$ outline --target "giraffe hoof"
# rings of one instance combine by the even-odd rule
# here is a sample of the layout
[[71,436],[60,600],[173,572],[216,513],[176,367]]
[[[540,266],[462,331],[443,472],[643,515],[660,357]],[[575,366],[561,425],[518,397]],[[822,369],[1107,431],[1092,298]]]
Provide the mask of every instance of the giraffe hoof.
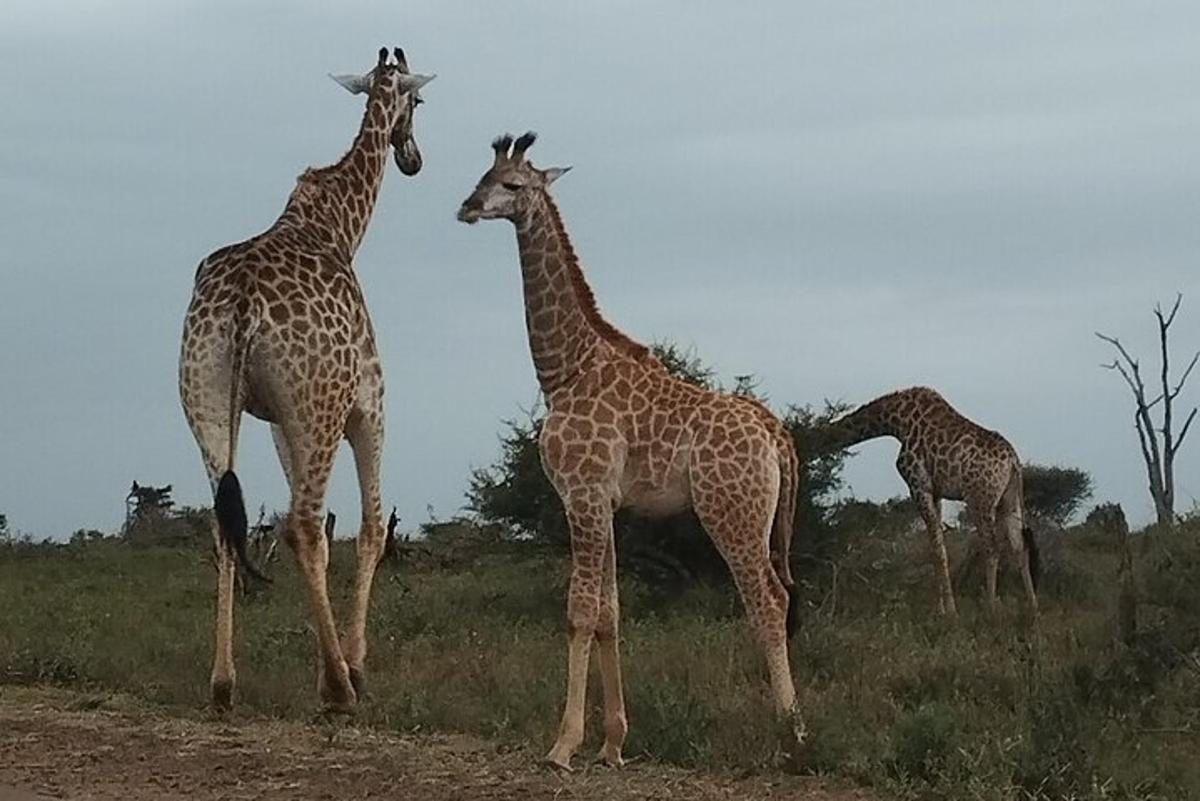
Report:
[[553,751],[541,760],[541,765],[548,768],[570,774],[573,770],[570,765],[569,757],[565,757],[557,756]]
[[791,734],[795,744],[799,748],[803,748],[807,742],[808,731],[805,721],[798,713],[793,713],[791,723]]
[[345,686],[329,685],[323,686],[320,693],[322,704],[322,709],[325,714],[346,715],[353,715],[357,700],[356,694],[348,679]]
[[602,748],[594,760],[592,764],[602,764],[614,769],[623,767],[626,763],[618,750],[612,752],[607,748]]
[[230,679],[226,680],[214,680],[211,684],[211,701],[213,709],[222,713],[229,712],[232,708],[234,682]]
[[321,710],[321,717],[326,718],[335,718],[333,717],[346,718],[353,717],[357,711],[354,702],[336,701],[324,701]]

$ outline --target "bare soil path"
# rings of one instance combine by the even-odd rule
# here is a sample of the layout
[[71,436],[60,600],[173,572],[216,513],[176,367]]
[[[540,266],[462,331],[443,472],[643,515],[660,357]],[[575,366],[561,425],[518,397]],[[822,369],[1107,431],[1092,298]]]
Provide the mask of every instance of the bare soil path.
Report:
[[506,750],[494,743],[468,737],[428,735],[404,736],[341,725],[252,720],[221,721],[185,719],[123,699],[43,689],[0,687],[0,801],[30,801],[41,798],[90,799],[322,799],[385,798],[430,800],[540,799],[687,799],[693,801],[724,799],[810,799],[814,801],[876,801],[867,791],[816,778],[781,776],[737,778],[714,776],[638,761],[619,771],[595,767],[564,775],[538,768],[533,754],[524,749]]

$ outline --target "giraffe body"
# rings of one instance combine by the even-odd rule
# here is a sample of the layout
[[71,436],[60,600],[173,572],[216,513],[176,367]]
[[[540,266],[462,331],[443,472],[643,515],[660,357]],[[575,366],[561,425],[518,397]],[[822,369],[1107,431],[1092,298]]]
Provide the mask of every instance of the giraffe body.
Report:
[[925,387],[912,387],[881,396],[834,422],[839,446],[846,447],[874,438],[891,435],[902,445],[895,464],[906,483],[928,530],[939,591],[939,608],[948,614],[956,611],[943,536],[940,504],[943,499],[966,502],[968,516],[976,527],[986,558],[987,598],[993,606],[996,601],[996,577],[1000,552],[1010,552],[1023,579],[1031,609],[1036,612],[1037,550],[1032,534],[1025,524],[1020,459],[1011,444],[997,432],[978,425],[955,410],[938,392]]
[[[385,49],[371,74],[335,78],[352,91],[368,93],[367,111],[351,150],[336,165],[302,173],[282,215],[267,232],[216,251],[200,262],[184,326],[179,371],[181,402],[213,487],[219,574],[215,655],[211,681],[213,703],[221,709],[231,705],[235,679],[232,649],[235,558],[245,559],[246,516],[235,464],[238,433],[243,411],[268,422],[292,496],[282,535],[293,550],[306,585],[319,644],[319,694],[330,708],[347,711],[355,702],[365,659],[365,623],[371,584],[384,541],[378,470],[383,438],[383,375],[373,331],[352,261],[370,219],[390,148],[402,172],[415,175],[422,163],[411,133],[418,88],[430,79],[409,74],[402,52],[396,49],[396,64],[388,64]],[[339,642],[326,585],[328,549],[322,526],[325,491],[341,439],[348,439],[354,452],[363,504],[354,605],[347,639]]]
[[788,663],[787,638],[791,622],[793,583],[788,562],[799,463],[789,434],[778,419],[758,401],[699,388],[674,377],[643,347],[614,328],[600,314],[547,186],[566,170],[533,168],[524,158],[532,133],[515,141],[503,136],[494,143],[495,161],[458,213],[463,222],[505,217],[516,226],[525,300],[525,317],[535,369],[549,409],[539,440],[543,468],[563,503],[571,530],[572,570],[567,607],[569,644],[567,696],[559,735],[546,760],[565,768],[583,739],[588,660],[594,643],[598,649],[605,708],[605,741],[600,757],[618,766],[627,729],[618,647],[619,614],[612,515],[621,507],[657,516],[693,508],[730,568],[758,640],[766,654],[772,687],[780,711],[794,715],[795,693]]

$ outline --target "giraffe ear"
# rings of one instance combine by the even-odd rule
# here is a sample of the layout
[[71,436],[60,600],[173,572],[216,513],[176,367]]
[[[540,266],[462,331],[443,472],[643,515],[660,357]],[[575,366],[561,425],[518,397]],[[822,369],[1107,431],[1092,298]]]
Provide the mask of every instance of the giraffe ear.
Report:
[[369,93],[372,84],[373,76],[372,71],[361,75],[353,74],[330,74],[329,77],[353,94],[358,94]]
[[434,79],[437,75],[407,74],[401,74],[399,77],[399,86],[403,92],[407,92],[416,91]]
[[560,177],[572,169],[571,165],[564,167],[550,167],[541,171],[545,182],[546,187],[552,184]]

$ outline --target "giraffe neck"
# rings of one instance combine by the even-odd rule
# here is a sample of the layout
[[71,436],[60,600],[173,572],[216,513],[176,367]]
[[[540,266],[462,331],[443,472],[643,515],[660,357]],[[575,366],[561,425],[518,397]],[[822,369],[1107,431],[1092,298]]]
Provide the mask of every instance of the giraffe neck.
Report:
[[910,422],[899,413],[895,396],[888,395],[869,402],[843,417],[834,424],[836,445],[838,449],[852,446],[877,437],[890,436],[904,441],[910,430]]
[[532,357],[540,386],[548,396],[584,369],[596,355],[603,337],[596,324],[612,329],[600,316],[559,213],[550,196],[543,191],[538,201],[521,217],[515,220],[523,283],[526,324]]
[[323,168],[306,170],[300,177],[276,226],[289,225],[311,229],[321,240],[334,242],[350,256],[356,252],[366,232],[380,188],[389,150],[391,136],[399,115],[399,104],[396,99],[372,90],[360,128],[349,150],[337,163]]

